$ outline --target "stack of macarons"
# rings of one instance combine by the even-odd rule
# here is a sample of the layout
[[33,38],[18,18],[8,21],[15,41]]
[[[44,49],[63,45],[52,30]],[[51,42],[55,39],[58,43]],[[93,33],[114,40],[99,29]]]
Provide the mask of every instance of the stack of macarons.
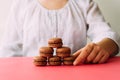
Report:
[[[35,56],[34,59],[34,64],[37,66],[44,66],[49,65],[53,66],[66,65],[73,65],[73,61],[75,60],[75,57],[71,55],[71,49],[69,47],[63,46],[63,43],[61,38],[52,38],[48,40],[48,46],[42,47],[41,47],[39,51],[40,55],[39,56]],[[56,53],[57,54],[53,56],[54,50]],[[55,48],[57,49],[54,49]]]

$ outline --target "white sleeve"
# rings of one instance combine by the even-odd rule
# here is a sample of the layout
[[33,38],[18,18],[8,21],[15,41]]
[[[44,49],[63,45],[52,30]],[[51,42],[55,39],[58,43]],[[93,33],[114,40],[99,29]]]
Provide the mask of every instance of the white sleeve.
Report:
[[22,32],[23,18],[23,13],[22,13],[20,5],[23,6],[20,4],[20,0],[14,0],[9,14],[6,25],[6,29],[1,42],[0,47],[0,57],[10,57],[17,56],[21,56],[23,55],[22,50]]
[[119,35],[110,28],[110,25],[107,25],[109,24],[105,22],[104,17],[103,17],[97,4],[98,3],[96,3],[91,0],[91,2],[90,2],[87,10],[87,14],[86,18],[88,26],[87,35],[92,41],[92,42],[96,42],[95,43],[100,41],[105,38],[109,38],[112,39],[118,46],[120,51],[120,39]]

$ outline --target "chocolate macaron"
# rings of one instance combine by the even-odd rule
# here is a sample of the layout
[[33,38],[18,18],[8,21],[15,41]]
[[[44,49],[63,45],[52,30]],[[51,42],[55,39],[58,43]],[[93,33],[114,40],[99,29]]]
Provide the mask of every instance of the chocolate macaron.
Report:
[[52,66],[57,66],[61,65],[61,58],[57,56],[52,56],[54,57],[50,57],[48,60],[48,64]]
[[73,65],[73,63],[75,59],[75,57],[74,56],[71,56],[63,58],[63,64],[66,65]]
[[40,56],[46,57],[50,57],[53,56],[53,52],[54,52],[53,48],[49,47],[41,47],[40,50]]
[[55,48],[59,48],[62,47],[63,43],[62,44],[62,39],[60,38],[52,38],[48,40],[48,43],[49,47]]
[[34,62],[33,60],[34,65],[39,66],[46,66],[47,64],[47,58],[45,57],[40,56],[36,56],[33,58]]
[[56,51],[56,55],[63,58],[63,57],[67,57],[70,56],[71,52],[71,49],[68,47],[60,47],[62,48],[57,48]]

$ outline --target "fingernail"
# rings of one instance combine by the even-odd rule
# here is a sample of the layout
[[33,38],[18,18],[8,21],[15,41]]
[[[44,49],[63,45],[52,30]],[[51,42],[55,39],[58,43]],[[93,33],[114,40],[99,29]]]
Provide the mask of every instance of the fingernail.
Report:
[[77,64],[76,60],[74,63],[73,61],[73,65],[76,66]]

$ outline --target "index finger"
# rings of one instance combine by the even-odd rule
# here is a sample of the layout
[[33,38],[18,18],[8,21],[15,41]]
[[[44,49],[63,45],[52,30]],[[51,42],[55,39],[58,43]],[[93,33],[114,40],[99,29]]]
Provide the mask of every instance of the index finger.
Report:
[[89,55],[88,54],[84,49],[78,56],[73,63],[75,65],[79,64],[84,62],[85,58]]
[[94,46],[92,45],[94,44],[87,44],[89,45],[85,45],[87,46],[85,47],[79,51],[74,54],[74,55],[78,56],[75,60],[73,64],[76,65],[82,63],[83,63],[86,58],[91,52]]

